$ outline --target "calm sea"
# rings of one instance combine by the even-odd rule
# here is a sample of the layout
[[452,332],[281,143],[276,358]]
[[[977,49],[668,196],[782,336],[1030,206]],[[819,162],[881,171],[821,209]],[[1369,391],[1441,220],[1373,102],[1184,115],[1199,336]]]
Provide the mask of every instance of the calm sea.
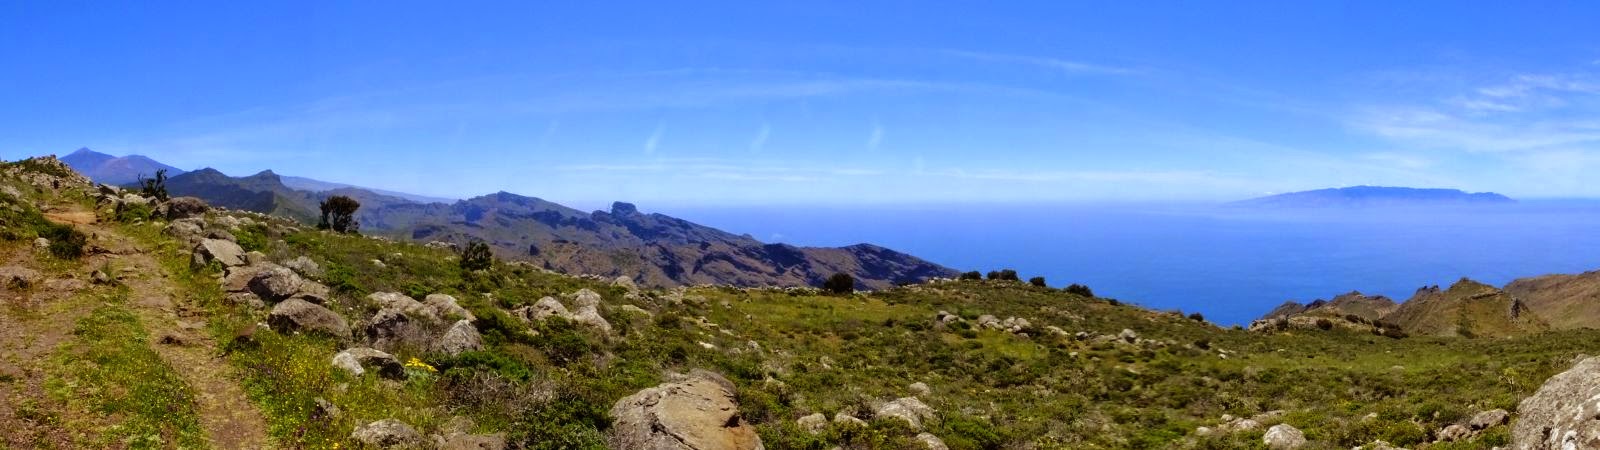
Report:
[[855,208],[792,207],[678,208],[661,212],[767,241],[806,246],[835,246],[866,242],[901,250],[959,270],[1017,269],[1023,277],[1044,276],[1053,287],[1083,282],[1098,294],[1153,308],[1198,312],[1220,324],[1245,324],[1286,300],[1309,301],[1355,290],[1405,301],[1419,286],[1451,284],[1463,276],[1498,286],[1519,277],[1600,269],[1600,201],[1526,201],[1514,206],[1472,208],[1372,209],[1297,211],[1263,211],[1195,205],[956,205]]

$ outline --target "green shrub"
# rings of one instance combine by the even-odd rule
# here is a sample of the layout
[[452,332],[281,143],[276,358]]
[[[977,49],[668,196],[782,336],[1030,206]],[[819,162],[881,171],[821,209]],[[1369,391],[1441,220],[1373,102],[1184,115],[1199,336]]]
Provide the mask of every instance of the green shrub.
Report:
[[831,276],[823,283],[822,288],[826,291],[836,294],[845,294],[853,292],[855,287],[855,281],[854,277],[846,273],[840,272]]
[[1088,286],[1080,284],[1074,283],[1065,288],[1064,291],[1073,294],[1085,297],[1095,297],[1092,291]]
[[486,243],[479,241],[474,241],[469,243],[463,251],[461,255],[459,264],[462,270],[470,272],[490,269],[493,264],[493,256],[491,251]]
[[1043,288],[1048,286],[1044,277],[1040,276],[1036,276],[1029,280],[1030,285]]

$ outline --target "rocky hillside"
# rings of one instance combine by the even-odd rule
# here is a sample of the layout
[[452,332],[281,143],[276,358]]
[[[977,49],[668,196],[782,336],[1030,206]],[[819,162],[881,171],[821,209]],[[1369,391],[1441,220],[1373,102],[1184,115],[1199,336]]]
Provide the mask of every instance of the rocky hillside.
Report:
[[315,221],[318,202],[332,195],[351,196],[363,204],[357,215],[364,233],[458,246],[474,241],[488,242],[499,256],[533,262],[538,266],[563,272],[628,277],[648,286],[727,284],[743,286],[816,286],[833,273],[851,273],[862,289],[881,289],[904,283],[956,275],[955,271],[901,252],[867,244],[836,248],[800,247],[768,243],[657,213],[643,214],[630,204],[617,202],[609,211],[584,212],[541,199],[502,192],[450,203],[420,203],[350,187],[314,193],[285,187],[280,176],[268,171],[245,177],[230,177],[208,168],[171,178],[168,186],[173,195],[197,196],[219,206],[280,215],[308,223]]
[[1565,274],[1550,275],[1514,280],[1505,287],[1505,291],[1521,300],[1532,313],[1555,329],[1593,328],[1600,327],[1600,270],[1573,275]]
[[[649,289],[627,281],[565,276],[525,262],[498,260],[485,269],[464,269],[457,254],[445,248],[309,229],[280,217],[216,208],[186,197],[164,201],[93,185],[52,159],[0,164],[0,399],[0,448],[98,448],[783,449],[901,450],[1056,449],[1586,448],[1600,439],[1591,400],[1600,390],[1600,359],[1587,358],[1600,330],[1568,330],[1502,339],[1420,336],[1388,339],[1357,330],[1250,332],[1071,292],[1004,280],[938,280],[870,292],[827,294],[815,289],[706,286]],[[1472,299],[1491,290],[1463,283],[1437,295]]]
[[[1523,301],[1521,296],[1513,294],[1510,287],[1505,290],[1463,278],[1445,290],[1433,285],[1419,289],[1412,297],[1397,305],[1386,297],[1370,297],[1355,293],[1342,295],[1329,302],[1318,301],[1305,305],[1289,302],[1276,308],[1252,324],[1252,329],[1280,328],[1284,325],[1297,325],[1301,328],[1309,328],[1308,324],[1316,324],[1318,319],[1330,320],[1335,324],[1348,327],[1378,329],[1389,328],[1398,329],[1413,335],[1475,337],[1506,337],[1542,332],[1552,328],[1537,310],[1541,307]],[[1518,281],[1522,286],[1530,286],[1530,282]]]

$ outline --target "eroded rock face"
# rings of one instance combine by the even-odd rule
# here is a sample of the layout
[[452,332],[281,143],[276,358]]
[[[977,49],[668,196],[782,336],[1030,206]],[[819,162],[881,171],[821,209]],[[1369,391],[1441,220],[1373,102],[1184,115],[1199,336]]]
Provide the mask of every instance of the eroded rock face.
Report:
[[385,419],[357,427],[351,435],[351,439],[375,448],[389,449],[423,448],[424,441],[421,435],[412,427],[395,419]]
[[608,440],[608,447],[618,449],[687,450],[741,450],[764,449],[759,437],[751,425],[740,418],[732,384],[720,376],[707,372],[697,371],[683,380],[665,383],[619,400],[612,409],[610,414],[614,421]]
[[298,299],[289,299],[274,306],[267,320],[269,326],[281,333],[296,332],[319,333],[343,339],[350,337],[350,330],[348,324],[343,317],[324,307]]
[[1600,357],[1590,357],[1579,362],[1570,369],[1549,378],[1537,392],[1522,401],[1518,407],[1518,417],[1512,425],[1512,448],[1517,450],[1570,449],[1600,448]]

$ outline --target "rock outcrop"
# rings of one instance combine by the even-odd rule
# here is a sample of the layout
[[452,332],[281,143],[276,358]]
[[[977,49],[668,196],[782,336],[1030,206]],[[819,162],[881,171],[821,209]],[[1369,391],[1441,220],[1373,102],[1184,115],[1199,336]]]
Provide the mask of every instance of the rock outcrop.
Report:
[[754,428],[740,417],[732,384],[720,376],[708,372],[696,371],[683,379],[648,388],[618,401],[609,413],[614,421],[608,439],[609,447],[618,449],[685,450],[748,450],[764,448]]
[[1305,446],[1307,442],[1302,431],[1296,428],[1287,424],[1280,424],[1269,428],[1263,436],[1263,441],[1269,449],[1278,450],[1294,450]]
[[1548,379],[1539,390],[1518,404],[1518,417],[1512,425],[1512,450],[1558,450],[1600,448],[1600,357],[1590,357],[1580,361],[1571,368]]
[[355,376],[361,376],[369,370],[374,370],[380,376],[391,379],[403,380],[407,377],[403,366],[397,358],[390,354],[376,349],[361,347],[357,347],[344,350],[335,355],[332,360],[333,365]]
[[350,337],[350,329],[345,319],[336,313],[322,306],[310,303],[300,299],[289,299],[274,306],[268,317],[267,322],[270,327],[281,333],[298,332],[322,334],[342,339]]
[[409,425],[394,419],[385,419],[357,427],[351,435],[351,439],[373,448],[386,449],[418,449],[423,448],[424,442],[422,435]]

